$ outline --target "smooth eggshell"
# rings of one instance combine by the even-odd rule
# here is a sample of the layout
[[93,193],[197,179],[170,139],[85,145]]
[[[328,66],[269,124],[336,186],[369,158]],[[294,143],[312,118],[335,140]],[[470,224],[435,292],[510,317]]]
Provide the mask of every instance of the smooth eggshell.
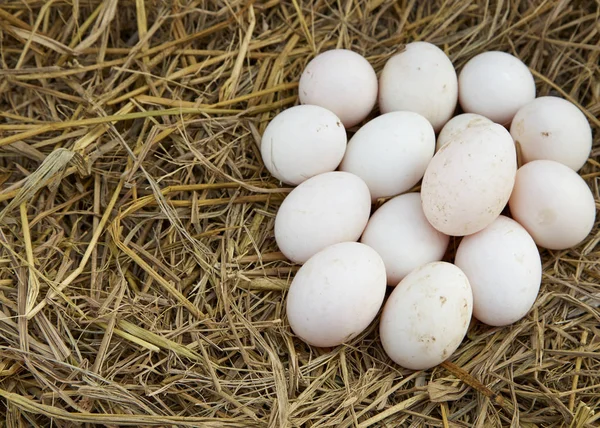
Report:
[[578,107],[566,100],[557,97],[548,96],[538,98],[522,107],[516,114],[511,125],[510,131],[515,141],[519,142],[523,163],[542,159],[558,161],[576,171],[584,165],[590,154],[592,146],[592,134],[590,126],[585,116]]
[[576,246],[586,238],[594,225],[596,212],[594,197],[585,181],[575,172],[570,168],[560,163],[549,160],[537,160],[526,164],[519,169],[517,173],[514,189],[509,202],[510,211],[514,219],[522,225],[530,234],[538,246],[554,250],[561,250]]
[[307,180],[290,192],[281,205],[275,218],[275,238],[281,252],[293,262],[303,263],[316,253],[328,246],[342,242],[358,240],[368,222],[371,206],[371,199],[368,188],[360,178],[350,173],[335,171],[318,175]]
[[371,217],[361,238],[361,242],[375,249],[382,258],[386,268],[388,285],[396,286],[408,273],[420,266],[430,262],[442,260],[449,242],[449,237],[434,229],[427,220],[423,212],[419,193],[408,193],[396,197],[383,204]]
[[273,176],[287,184],[296,185],[313,176],[326,172],[333,171],[337,168],[345,153],[347,139],[346,132],[339,118],[333,113],[323,107],[306,105],[292,107],[278,114],[268,125],[261,139],[261,154],[265,166]]
[[425,173],[421,188],[421,194],[424,212],[430,223],[438,230],[448,235],[463,236],[478,232],[493,222],[501,213],[509,199],[514,183],[517,166],[514,142],[506,129],[498,124],[490,124],[467,129],[441,148],[434,156]]
[[335,49],[321,53],[308,63],[300,79],[298,92],[300,103],[321,106],[330,110],[338,116],[346,127],[354,126],[366,118],[373,108],[377,100],[378,86],[377,76],[373,68],[367,60],[359,54],[349,50],[341,49]]
[[540,254],[534,241],[525,229],[515,221],[505,216],[500,216],[490,225],[478,233],[463,238],[456,252],[455,263],[467,276],[473,292],[473,315],[482,322],[494,326],[504,326],[514,323],[526,315],[534,304],[540,287],[542,271]]
[[458,91],[458,86],[456,73],[452,63],[445,53],[433,44],[425,42],[414,42],[406,45],[403,51],[389,59],[382,70],[379,85],[379,105],[382,113],[387,113],[393,111],[412,111],[420,114],[430,121],[435,131],[439,131],[452,116],[457,105]]
[[461,133],[466,129],[492,123],[490,120],[483,116],[472,113],[464,113],[451,118],[444,126],[437,137],[436,152],[444,145]]
[[358,130],[350,140],[343,160],[340,165],[340,169],[357,175],[365,181],[369,188],[373,199],[397,195],[410,189],[422,178],[426,168],[433,155],[435,146],[435,134],[429,122],[421,115],[411,112],[392,112],[380,116],[370,121]]
[[482,115],[499,124],[508,125],[521,107],[530,102],[535,98],[536,91],[534,78],[528,68],[522,61],[510,54],[498,51],[489,51],[477,55],[468,61],[460,72],[458,80],[459,90],[459,102],[464,111],[468,113],[476,113]]
[[290,325],[295,334],[309,344],[320,347],[337,346],[352,339],[366,329],[376,316],[383,302],[386,290],[385,269],[383,262],[376,252],[368,246],[353,242],[346,242],[327,247],[310,258],[298,271],[291,284],[287,298],[287,314]]
[[416,370],[424,370],[438,365],[447,359],[456,351],[466,334],[472,315],[472,294],[468,279],[458,267],[444,262],[434,262],[416,269],[403,279],[393,291],[385,304],[380,321],[380,335],[385,352],[394,362],[406,368]]

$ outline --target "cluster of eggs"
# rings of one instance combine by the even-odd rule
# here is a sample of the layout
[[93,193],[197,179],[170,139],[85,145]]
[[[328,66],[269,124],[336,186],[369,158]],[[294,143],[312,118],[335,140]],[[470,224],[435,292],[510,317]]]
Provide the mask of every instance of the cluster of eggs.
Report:
[[[450,59],[436,45],[416,41],[388,60],[379,78],[366,58],[350,50],[336,49],[317,55],[306,67],[298,84],[301,104],[279,113],[267,126],[261,140],[261,153],[265,166],[275,178],[295,187],[279,207],[275,222],[275,239],[283,255],[302,266],[292,281],[287,298],[287,314],[293,333],[309,344],[319,347],[337,346],[357,336],[374,320],[383,305],[379,330],[385,352],[399,365],[412,369],[428,369],[447,359],[463,341],[472,317],[491,326],[503,326],[516,322],[531,310],[540,288],[542,269],[538,246],[555,250],[576,246],[591,232],[595,219],[595,203],[591,191],[578,173],[590,154],[592,142],[591,129],[583,113],[571,102],[555,97],[536,97],[535,81],[527,66],[510,54],[495,51],[479,54],[467,62],[458,76]],[[362,122],[373,109],[378,99],[381,115],[367,122],[347,141],[346,129]],[[462,237],[452,264],[443,261],[451,236]],[[373,201],[390,198],[371,215]],[[387,285],[395,287],[384,305]],[[458,103],[465,113],[453,117]],[[410,192],[422,180],[420,192]]]

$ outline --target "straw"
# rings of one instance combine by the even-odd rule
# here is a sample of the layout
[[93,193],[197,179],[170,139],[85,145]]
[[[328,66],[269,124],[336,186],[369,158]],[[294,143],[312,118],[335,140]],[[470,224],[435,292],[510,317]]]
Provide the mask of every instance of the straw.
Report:
[[461,347],[441,366],[419,373],[400,368],[386,356],[379,341],[377,321],[351,342],[335,348],[317,349],[304,344],[291,333],[285,313],[286,292],[298,267],[286,260],[273,241],[274,214],[290,189],[269,176],[260,159],[260,136],[271,117],[297,103],[297,84],[303,68],[318,52],[338,47],[364,54],[379,74],[387,59],[412,40],[432,41],[446,52],[459,70],[474,54],[495,49],[515,54],[529,66],[537,82],[538,95],[560,95],[580,107],[594,128],[593,153],[581,172],[600,206],[600,61],[599,4],[593,0],[485,2],[390,0],[198,0],[155,2],[137,0],[81,1],[4,0],[0,5],[0,410],[9,426],[394,427],[596,427],[600,425],[600,229],[598,221],[588,238],[573,250],[543,252],[543,283],[536,305],[524,319],[507,328],[491,328],[474,321]]

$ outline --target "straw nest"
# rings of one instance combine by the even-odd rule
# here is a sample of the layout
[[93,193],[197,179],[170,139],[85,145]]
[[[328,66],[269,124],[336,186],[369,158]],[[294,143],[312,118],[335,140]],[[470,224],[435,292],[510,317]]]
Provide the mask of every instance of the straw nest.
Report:
[[376,322],[355,341],[333,349],[314,349],[292,336],[285,317],[285,292],[296,269],[278,253],[273,237],[274,216],[287,191],[263,169],[258,150],[261,133],[274,114],[297,102],[296,87],[302,68],[318,52],[338,46],[364,54],[379,72],[387,59],[410,40],[427,40],[445,49],[459,69],[473,55],[489,49],[514,53],[532,68],[540,95],[555,94],[576,103],[586,114],[595,131],[594,150],[582,173],[599,202],[600,8],[596,1],[486,1],[290,0],[181,0],[177,1],[91,0],[2,0],[0,7],[0,393],[7,426],[122,426],[283,427],[288,426],[591,427],[600,425],[600,255],[598,223],[584,244],[565,252],[543,252],[543,285],[536,305],[527,317],[509,328],[489,328],[474,321],[462,346],[445,365],[425,372],[406,371],[390,362],[379,343]]

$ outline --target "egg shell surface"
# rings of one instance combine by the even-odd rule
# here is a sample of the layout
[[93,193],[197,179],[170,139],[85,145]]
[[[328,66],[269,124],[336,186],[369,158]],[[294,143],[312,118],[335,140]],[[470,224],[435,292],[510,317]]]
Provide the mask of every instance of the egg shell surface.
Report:
[[312,256],[299,270],[293,280],[287,296],[287,314],[290,325],[295,334],[308,344],[319,347],[337,346],[352,339],[365,330],[374,319],[382,305],[386,290],[385,267],[379,255],[368,246],[353,241],[330,246]]
[[553,250],[561,250],[573,247],[580,243],[588,236],[595,222],[596,210],[594,197],[585,181],[572,169],[558,162],[547,160],[536,160],[523,165],[517,172],[514,189],[510,198],[509,205],[512,217],[528,231],[538,246]]
[[489,51],[477,55],[468,61],[460,72],[458,80],[459,94],[459,101],[463,110],[468,113],[476,113],[482,115],[499,124],[508,125],[520,108],[534,99],[536,94],[535,82],[533,76],[526,65],[522,61],[510,54],[498,51]]
[[447,262],[434,262],[417,268],[404,278],[393,291],[385,304],[380,321],[380,336],[385,351],[392,360],[403,367],[414,370],[424,370],[438,365],[447,359],[456,351],[466,334],[471,319],[473,303],[471,289],[467,276],[457,267]]
[[351,139],[348,144],[344,158],[340,165],[340,169],[355,174],[364,180],[369,188],[373,199],[390,196],[394,196],[407,191],[421,180],[435,150],[435,134],[431,125],[423,116],[413,112],[404,111],[384,114],[370,121],[358,130]]
[[405,276],[418,267],[433,261],[438,261],[443,258],[449,242],[449,237],[434,229],[427,220],[423,212],[419,193],[407,193],[391,199],[381,206],[371,217],[361,238],[361,242],[375,249],[382,258],[386,268],[388,285],[396,286]]
[[439,131],[452,116],[457,105],[458,93],[458,84],[456,72],[452,63],[446,54],[436,46],[427,42],[414,42],[406,45],[404,50],[389,59],[382,70],[379,83],[379,106],[382,113],[388,113],[392,111],[410,111],[418,113],[425,117],[432,125],[435,131]]
[[347,137],[346,132],[339,118],[333,112],[318,106],[307,105],[293,107],[283,111],[273,118],[266,128],[261,140],[261,155],[266,168],[273,176],[287,184],[296,185],[313,176],[326,172],[335,171],[342,159],[346,149]]
[[509,199],[514,183],[517,166],[514,142],[506,129],[500,125],[494,123],[467,129],[441,148],[435,155],[426,170],[421,187],[421,194],[424,213],[434,228],[447,235],[462,236],[478,232],[493,222],[501,213]]
[[444,126],[437,137],[436,152],[444,145],[466,129],[491,123],[493,122],[483,116],[472,113],[464,113],[451,118]]
[[515,221],[505,216],[499,216],[494,222],[481,231],[463,238],[456,252],[455,263],[467,276],[473,292],[473,315],[483,323],[494,326],[505,326],[513,323],[524,317],[534,304],[540,287],[542,271],[540,254],[533,239],[526,230]]
[[354,126],[366,118],[376,104],[378,89],[378,83],[376,73],[368,61],[358,53],[343,49],[333,49],[320,54],[308,63],[300,78],[298,91],[301,104],[318,105],[330,110],[338,116],[346,127]]
[[569,101],[557,97],[547,96],[537,98],[524,106],[517,112],[511,125],[510,131],[515,141],[519,143],[523,162],[528,162],[541,159],[552,160],[562,163],[574,170],[578,171],[586,162],[590,154],[592,146],[592,133],[591,128],[585,116],[580,109]]
[[315,176],[305,181],[291,191],[282,203],[277,213],[274,226],[276,242],[281,252],[294,263],[303,263],[320,250],[337,243],[349,241],[358,241],[368,221],[371,208],[371,199],[367,185],[359,177],[347,172],[334,171]]

